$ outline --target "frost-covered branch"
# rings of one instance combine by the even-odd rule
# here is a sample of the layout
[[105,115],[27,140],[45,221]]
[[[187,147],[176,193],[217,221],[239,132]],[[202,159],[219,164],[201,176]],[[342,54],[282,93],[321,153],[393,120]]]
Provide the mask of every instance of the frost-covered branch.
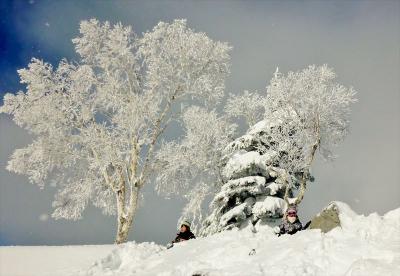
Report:
[[[157,176],[157,192],[164,194],[179,194],[183,195],[189,199],[188,204],[184,210],[183,216],[192,218],[197,226],[201,218],[201,204],[206,196],[222,184],[221,173],[220,171],[223,149],[233,138],[233,134],[236,126],[229,123],[225,118],[220,116],[214,111],[208,111],[204,108],[194,106],[186,109],[183,115],[183,127],[185,130],[185,134],[179,142],[169,142],[163,145],[162,149],[157,153],[157,159],[160,173]],[[207,187],[204,183],[208,183]]]
[[[72,40],[80,57],[78,62],[61,61],[57,67],[34,58],[27,68],[18,70],[22,83],[26,84],[26,91],[5,95],[1,112],[10,114],[18,125],[28,130],[34,137],[34,142],[25,148],[16,150],[9,161],[8,170],[28,175],[31,182],[43,187],[50,181],[59,188],[54,201],[53,218],[78,219],[89,202],[102,209],[104,214],[118,214],[118,226],[116,242],[125,242],[136,211],[141,188],[150,181],[150,176],[158,174],[155,157],[167,144],[162,135],[174,116],[174,120],[181,121],[183,117],[171,111],[184,101],[190,105],[194,100],[207,113],[214,109],[224,95],[224,82],[229,70],[229,46],[225,43],[213,41],[203,33],[194,31],[188,28],[185,20],[175,20],[171,23],[162,22],[140,37],[135,34],[131,27],[92,20],[81,22],[79,36]],[[164,185],[175,186],[172,182]]]
[[228,116],[234,117],[243,116],[246,120],[248,126],[251,126],[262,119],[265,112],[265,98],[264,98],[256,92],[243,91],[244,93],[240,95],[235,95],[231,94],[229,98],[225,107],[225,111]]
[[[324,158],[332,158],[332,149],[342,141],[347,134],[349,125],[350,105],[355,102],[355,91],[351,88],[347,88],[335,82],[336,75],[332,69],[325,66],[310,66],[302,71],[290,72],[285,77],[277,71],[271,81],[267,89],[266,111],[265,115],[266,119],[276,123],[276,126],[271,128],[271,140],[277,142],[270,145],[281,153],[281,166],[292,175],[301,174],[299,178],[300,191],[294,203],[299,204],[304,196],[311,166],[317,152],[321,153]],[[291,186],[288,180],[285,199]]]

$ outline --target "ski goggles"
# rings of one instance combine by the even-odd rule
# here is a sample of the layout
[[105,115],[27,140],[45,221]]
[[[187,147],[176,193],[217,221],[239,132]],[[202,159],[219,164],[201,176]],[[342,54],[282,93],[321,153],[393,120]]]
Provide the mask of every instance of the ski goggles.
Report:
[[287,216],[292,217],[296,217],[297,216],[296,212],[288,212]]

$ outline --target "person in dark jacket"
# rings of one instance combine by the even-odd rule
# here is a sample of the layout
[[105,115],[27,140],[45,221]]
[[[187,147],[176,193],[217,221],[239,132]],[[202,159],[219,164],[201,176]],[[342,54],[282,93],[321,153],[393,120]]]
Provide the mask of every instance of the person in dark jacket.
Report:
[[276,234],[277,232],[278,236],[285,234],[290,234],[290,235],[294,234],[299,231],[302,230],[302,224],[299,219],[297,215],[297,211],[295,207],[291,206],[287,210],[283,218],[283,222],[279,225],[279,229],[276,229]]
[[181,224],[180,231],[172,243],[175,243],[188,240],[191,239],[195,239],[195,235],[190,231],[190,226],[191,226],[190,222],[185,220]]

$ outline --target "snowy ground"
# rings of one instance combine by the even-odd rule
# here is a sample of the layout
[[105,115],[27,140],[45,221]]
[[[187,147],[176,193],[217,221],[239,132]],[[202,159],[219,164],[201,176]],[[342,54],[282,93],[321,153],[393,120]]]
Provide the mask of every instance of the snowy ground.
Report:
[[0,247],[0,276],[59,276],[76,275],[77,271],[86,269],[98,259],[106,257],[112,250],[119,246],[114,245],[89,245],[85,246],[14,246]]
[[[341,212],[340,216],[343,226],[325,234],[317,230],[306,230],[292,236],[275,237],[270,227],[262,227],[256,234],[247,229],[240,231],[229,231],[205,238],[201,238],[179,244],[168,250],[161,246],[151,243],[138,244],[131,242],[121,246],[99,246],[69,247],[54,249],[48,247],[28,248],[30,247],[1,248],[0,252],[1,268],[1,275],[67,275],[70,269],[70,275],[144,275],[206,275],[210,276],[219,275],[343,275],[351,276],[380,275],[399,275],[400,267],[400,208],[392,211],[383,216],[372,214],[368,216],[357,215],[344,204],[338,202]],[[27,257],[37,255],[42,251],[48,255],[45,262],[37,257],[30,261]],[[13,262],[19,265],[19,272],[12,267]],[[102,259],[107,250],[112,252]],[[100,257],[97,262],[90,264],[95,258]],[[22,268],[27,267],[24,274]],[[27,255],[22,255],[25,249]],[[54,253],[59,250],[59,254]]]

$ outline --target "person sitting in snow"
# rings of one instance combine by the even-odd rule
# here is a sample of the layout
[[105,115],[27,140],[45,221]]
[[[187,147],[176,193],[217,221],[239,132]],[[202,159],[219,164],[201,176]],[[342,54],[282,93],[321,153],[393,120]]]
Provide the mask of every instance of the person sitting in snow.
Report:
[[195,238],[194,234],[190,231],[190,227],[191,225],[189,221],[185,220],[181,223],[180,231],[177,235],[175,239],[172,243],[175,243],[188,240],[191,239],[195,239]]
[[302,230],[302,224],[299,219],[297,215],[297,211],[295,206],[290,206],[287,210],[283,218],[283,220],[279,227],[275,229],[275,231],[278,235],[279,236],[285,234],[290,234],[290,235],[294,234],[299,231]]

